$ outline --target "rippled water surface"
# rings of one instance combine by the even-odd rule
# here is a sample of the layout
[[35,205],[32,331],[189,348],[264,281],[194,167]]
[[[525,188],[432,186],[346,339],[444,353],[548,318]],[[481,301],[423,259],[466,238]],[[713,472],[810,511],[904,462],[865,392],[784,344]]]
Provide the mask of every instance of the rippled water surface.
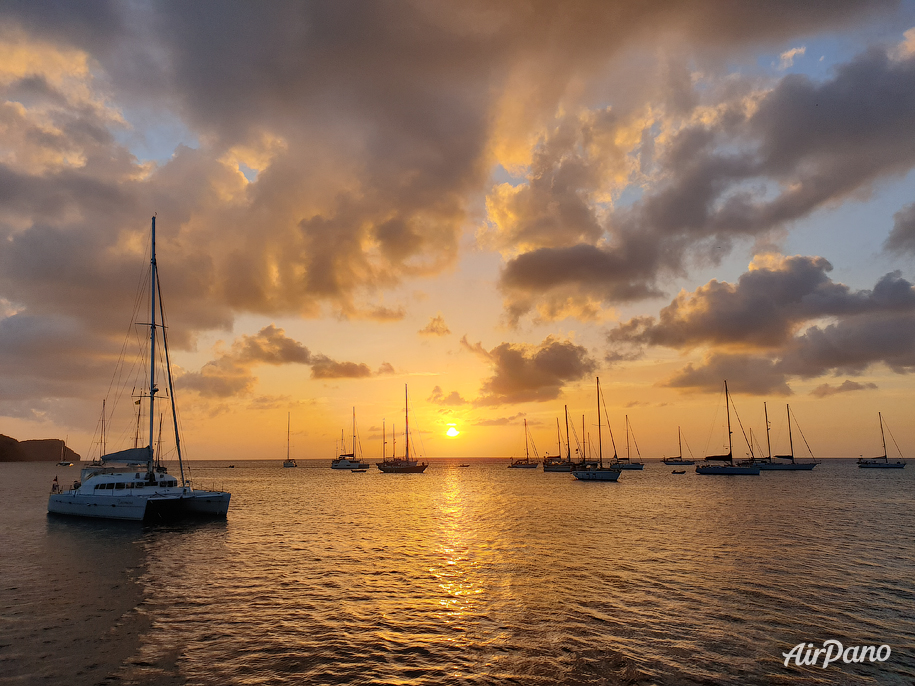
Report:
[[[47,486],[55,473],[77,476],[77,469],[41,464],[0,464],[0,683],[245,684],[895,684],[915,681],[915,561],[915,470],[858,470],[851,461],[826,461],[812,472],[766,473],[758,477],[675,475],[661,463],[650,463],[643,472],[624,472],[618,483],[579,483],[570,475],[506,469],[504,462],[472,462],[468,469],[437,461],[422,475],[357,474],[327,469],[327,461],[301,462],[299,469],[282,469],[277,462],[197,463],[192,471],[199,485],[215,484],[233,492],[227,521],[148,527],[46,516]],[[803,641],[820,645],[829,638],[847,645],[890,645],[893,653],[886,663],[784,668],[782,654]]]

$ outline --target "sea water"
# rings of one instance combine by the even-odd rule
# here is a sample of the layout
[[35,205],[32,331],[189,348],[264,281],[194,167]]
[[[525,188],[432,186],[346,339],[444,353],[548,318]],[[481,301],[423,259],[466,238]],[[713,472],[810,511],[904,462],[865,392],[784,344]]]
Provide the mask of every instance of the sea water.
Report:
[[[811,472],[769,472],[753,476],[678,475],[658,461],[622,474],[618,483],[576,481],[570,474],[506,469],[507,461],[432,462],[425,474],[354,473],[329,469],[329,461],[300,460],[297,469],[283,469],[278,461],[192,462],[192,476],[199,487],[222,487],[233,494],[226,521],[156,525],[106,522],[46,515],[47,492],[55,474],[64,485],[78,475],[78,466],[0,463],[0,684],[908,684],[915,680],[915,560],[915,470],[858,470],[852,460],[826,460]],[[890,646],[886,661],[798,665],[783,656],[801,643],[822,647],[827,640],[850,646]]]

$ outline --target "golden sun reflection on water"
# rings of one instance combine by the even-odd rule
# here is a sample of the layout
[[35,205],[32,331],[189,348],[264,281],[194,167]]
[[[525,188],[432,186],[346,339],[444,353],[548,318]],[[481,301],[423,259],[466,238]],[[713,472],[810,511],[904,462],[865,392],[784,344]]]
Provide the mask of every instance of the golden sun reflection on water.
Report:
[[435,578],[443,594],[439,601],[446,621],[454,622],[471,613],[485,591],[481,584],[481,577],[477,572],[479,564],[469,553],[474,527],[474,519],[464,493],[467,483],[459,478],[457,471],[452,470],[445,480],[445,487],[438,504],[439,538],[437,549],[440,564],[431,567],[429,571]]

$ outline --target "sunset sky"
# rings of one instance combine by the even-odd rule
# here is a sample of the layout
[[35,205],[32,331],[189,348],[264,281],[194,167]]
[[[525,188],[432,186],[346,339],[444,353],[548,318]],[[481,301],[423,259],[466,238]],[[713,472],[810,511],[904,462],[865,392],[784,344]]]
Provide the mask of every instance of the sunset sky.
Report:
[[[126,333],[148,257],[150,216],[157,214],[158,258],[187,452],[194,459],[284,458],[287,413],[291,413],[293,457],[331,458],[341,429],[348,434],[354,405],[364,455],[379,458],[382,421],[402,432],[404,384],[409,386],[412,426],[427,456],[508,456],[524,453],[524,418],[540,452],[556,453],[556,423],[566,404],[577,428],[596,433],[594,378],[599,375],[618,447],[628,415],[643,458],[676,454],[678,425],[695,455],[717,451],[722,381],[727,379],[744,426],[764,435],[763,402],[768,404],[773,443],[786,450],[785,403],[790,405],[817,457],[880,454],[879,410],[903,451],[915,452],[915,47],[915,2],[682,1],[582,2],[393,0],[389,2],[64,2],[13,0],[0,5],[0,430],[18,439],[60,437],[86,458]],[[111,441],[131,433],[115,426]]]

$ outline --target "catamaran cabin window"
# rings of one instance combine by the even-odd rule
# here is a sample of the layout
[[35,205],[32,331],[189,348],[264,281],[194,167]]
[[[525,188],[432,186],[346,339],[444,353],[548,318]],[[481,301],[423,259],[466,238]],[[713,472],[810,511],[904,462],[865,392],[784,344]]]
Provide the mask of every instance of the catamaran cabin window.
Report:
[[125,488],[125,484],[123,482],[119,482],[115,484],[115,488],[118,489],[123,489]]

